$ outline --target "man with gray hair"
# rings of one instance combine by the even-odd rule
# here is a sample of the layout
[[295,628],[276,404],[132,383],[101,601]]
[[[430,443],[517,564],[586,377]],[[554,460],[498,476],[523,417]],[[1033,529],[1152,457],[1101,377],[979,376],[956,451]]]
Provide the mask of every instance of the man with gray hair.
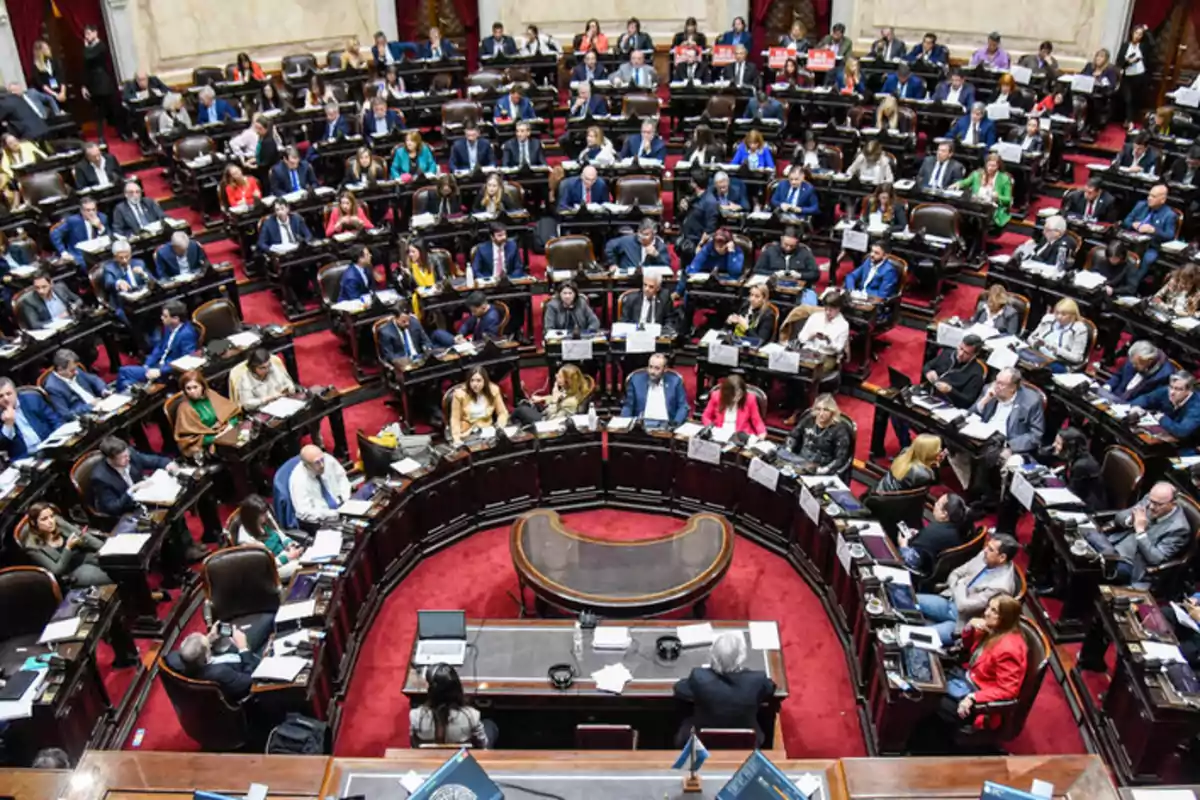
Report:
[[229,636],[221,636],[219,630],[221,623],[215,623],[207,634],[196,632],[185,637],[181,643],[178,651],[169,655],[167,660],[168,666],[190,678],[217,683],[226,701],[237,704],[249,696],[252,683],[252,675],[260,660],[250,649],[245,632],[234,626]]
[[109,302],[116,311],[118,317],[128,323],[123,307],[122,293],[135,292],[148,286],[149,278],[143,260],[132,258],[132,248],[128,241],[119,239],[112,244],[112,260],[106,263],[103,269],[103,283]]
[[92,188],[106,188],[122,181],[124,176],[117,160],[111,153],[101,150],[99,145],[94,142],[88,142],[83,149],[83,160],[77,164],[74,170],[74,178],[77,190],[82,190]]
[[1148,412],[1158,415],[1158,424],[1164,431],[1177,439],[1184,445],[1192,444],[1195,437],[1200,428],[1200,397],[1194,392],[1195,378],[1190,373],[1179,371],[1170,376],[1168,385],[1159,388],[1148,394],[1144,394],[1134,399],[1132,413],[1138,415]]
[[990,147],[995,144],[997,136],[994,122],[987,118],[985,104],[977,101],[973,103],[968,113],[956,121],[949,131],[949,137],[970,146],[981,146]]
[[1120,403],[1129,403],[1135,399],[1153,392],[1168,383],[1174,369],[1166,353],[1149,340],[1137,340],[1130,346],[1127,358],[1120,368],[1114,371],[1104,388]]
[[993,383],[985,387],[979,399],[971,408],[993,432],[993,436],[984,452],[971,466],[969,497],[973,500],[998,501],[998,470],[1004,467],[1011,456],[1032,453],[1041,445],[1045,427],[1045,419],[1042,398],[1038,392],[1022,385],[1022,373],[1014,367],[1001,369]]
[[636,232],[615,238],[605,245],[605,259],[607,263],[613,264],[622,269],[634,269],[646,266],[669,266],[669,254],[666,244],[657,234],[657,226],[653,219],[646,218],[641,221]]
[[202,247],[182,231],[175,231],[169,242],[159,247],[154,256],[154,270],[157,278],[164,281],[180,277],[205,274],[210,265]]
[[1060,270],[1067,270],[1073,255],[1073,241],[1064,235],[1067,229],[1066,219],[1056,214],[1045,221],[1042,243],[1037,243],[1031,239],[1022,244],[1013,255],[1019,260],[1030,261],[1052,265]]
[[198,91],[198,104],[196,114],[196,124],[199,125],[219,123],[235,119],[236,115],[232,105],[224,99],[217,98],[214,89],[210,86],[205,86]]
[[692,705],[692,714],[681,725],[676,738],[677,746],[683,746],[694,729],[697,733],[704,728],[751,729],[756,731],[758,745],[762,745],[765,736],[758,722],[758,712],[761,705],[774,696],[776,686],[764,671],[747,669],[745,665],[747,650],[743,632],[738,630],[719,633],[710,648],[710,667],[694,668],[688,676],[675,684],[673,696]]
[[110,394],[110,390],[103,380],[80,367],[78,354],[71,350],[62,347],[53,354],[53,369],[43,381],[43,387],[56,413],[64,420],[71,420],[91,411],[98,405],[102,398]]
[[153,223],[161,223],[166,216],[161,207],[155,200],[145,197],[141,186],[137,181],[128,180],[124,188],[124,200],[117,205],[113,213],[112,227],[117,234],[128,237],[134,236],[140,233]]

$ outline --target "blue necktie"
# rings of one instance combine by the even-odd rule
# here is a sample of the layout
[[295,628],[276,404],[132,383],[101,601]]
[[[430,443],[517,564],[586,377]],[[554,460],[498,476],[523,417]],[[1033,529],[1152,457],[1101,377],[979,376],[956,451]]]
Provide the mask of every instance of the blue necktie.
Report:
[[300,191],[300,185],[298,179],[298,175],[296,170],[291,170],[290,172],[293,191]]
[[330,509],[337,509],[339,505],[337,501],[329,491],[322,480],[318,477],[318,482],[324,499]]

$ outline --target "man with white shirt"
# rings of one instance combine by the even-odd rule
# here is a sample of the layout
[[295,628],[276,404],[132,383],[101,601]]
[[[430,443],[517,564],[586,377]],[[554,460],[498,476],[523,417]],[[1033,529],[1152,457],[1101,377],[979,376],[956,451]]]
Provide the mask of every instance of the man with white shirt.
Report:
[[976,461],[971,472],[969,495],[972,499],[993,502],[998,498],[999,481],[996,471],[1004,466],[1011,456],[1034,453],[1041,445],[1045,423],[1043,399],[1036,390],[1023,386],[1021,372],[1014,367],[1001,369],[993,383],[987,386],[971,410],[994,432],[983,454]]
[[300,461],[290,475],[288,483],[288,494],[297,517],[301,522],[313,525],[336,523],[338,519],[337,509],[350,497],[351,489],[345,470],[338,461],[315,445],[309,444],[300,449]]
[[640,419],[649,427],[675,427],[687,420],[690,409],[682,379],[677,372],[667,372],[667,358],[664,353],[651,354],[646,371],[637,370],[626,381],[626,395],[620,416]]
[[40,444],[62,424],[62,420],[52,406],[36,392],[29,392],[24,397],[20,397],[12,380],[7,377],[0,377],[0,448],[12,461],[34,453]]
[[539,140],[531,136],[531,124],[526,121],[519,121],[515,129],[516,133],[515,138],[509,140],[502,146],[502,166],[507,168],[524,166],[535,167],[545,166],[546,162],[542,146]]
[[972,84],[968,83],[959,68],[955,67],[951,69],[948,79],[938,84],[934,91],[933,98],[936,102],[953,103],[968,109],[975,102],[975,90]]
[[124,190],[124,200],[117,205],[113,213],[113,229],[117,234],[129,237],[139,234],[150,224],[164,221],[165,215],[160,205],[154,200],[145,197],[140,184],[135,181],[127,181]]
[[656,89],[658,82],[658,75],[652,67],[646,65],[644,52],[635,49],[630,55],[630,61],[621,65],[614,79],[624,85],[631,85],[639,88],[651,90]]
[[73,351],[64,348],[56,351],[53,357],[53,369],[43,382],[43,387],[56,413],[65,420],[72,420],[94,409],[104,397],[110,394],[110,389],[100,378],[86,371],[80,366],[78,357]]
[[744,45],[738,44],[735,49],[735,61],[725,67],[722,74],[723,78],[735,87],[757,87],[759,80],[757,67],[752,63],[748,62],[747,57],[748,53]]
[[824,298],[822,312],[810,314],[796,337],[797,341],[825,355],[828,369],[835,369],[845,351],[849,335],[849,325],[842,312],[845,302],[845,294],[837,291],[829,291]]
[[84,160],[75,167],[74,174],[76,188],[80,190],[91,188],[105,188],[120,182],[123,178],[120,166],[115,157],[110,153],[102,152],[98,144],[92,142],[84,145]]

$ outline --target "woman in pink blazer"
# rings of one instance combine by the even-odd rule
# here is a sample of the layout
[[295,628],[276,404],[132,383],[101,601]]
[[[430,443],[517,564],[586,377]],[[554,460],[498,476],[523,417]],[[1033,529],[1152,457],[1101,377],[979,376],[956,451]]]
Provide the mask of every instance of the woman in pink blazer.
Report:
[[766,428],[760,414],[757,399],[748,392],[744,378],[737,374],[732,374],[723,380],[718,390],[710,392],[708,403],[702,417],[702,424],[716,428],[733,427],[735,431],[750,435],[765,436]]
[[353,232],[374,227],[368,216],[364,207],[359,204],[352,192],[343,192],[339,198],[338,203],[330,215],[326,224],[326,236],[331,236],[344,232]]

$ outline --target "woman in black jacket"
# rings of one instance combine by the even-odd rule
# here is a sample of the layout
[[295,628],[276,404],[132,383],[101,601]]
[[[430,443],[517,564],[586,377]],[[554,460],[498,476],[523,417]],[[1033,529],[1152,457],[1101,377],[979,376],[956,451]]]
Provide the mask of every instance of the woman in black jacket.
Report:
[[939,498],[933,507],[933,520],[917,532],[901,530],[898,539],[901,555],[907,567],[912,571],[924,576],[930,576],[938,558],[943,552],[958,546],[964,542],[964,534],[968,527],[966,503],[958,494],[946,493]]
[[1153,94],[1148,92],[1152,70],[1152,60],[1155,46],[1147,25],[1139,24],[1132,27],[1129,39],[1122,44],[1118,52],[1115,64],[1121,72],[1121,92],[1124,110],[1124,120],[1127,125],[1132,125],[1137,118],[1140,100]]
[[33,44],[33,68],[31,74],[30,86],[54,97],[60,106],[66,103],[67,97],[65,78],[61,63],[54,55],[50,45],[47,41],[40,39]]
[[556,296],[545,305],[543,329],[547,331],[553,330],[586,333],[597,332],[600,327],[599,320],[584,297],[580,297],[576,283],[567,281],[559,286]]
[[[1038,463],[1058,470],[1058,476],[1070,491],[1080,498],[1086,507],[1095,512],[1109,509],[1109,500],[1100,465],[1090,453],[1089,440],[1079,429],[1069,427],[1059,431],[1051,444],[1039,448],[1034,455]],[[1006,493],[1005,498],[997,510],[996,531],[1012,534],[1023,510],[1010,493]]]

